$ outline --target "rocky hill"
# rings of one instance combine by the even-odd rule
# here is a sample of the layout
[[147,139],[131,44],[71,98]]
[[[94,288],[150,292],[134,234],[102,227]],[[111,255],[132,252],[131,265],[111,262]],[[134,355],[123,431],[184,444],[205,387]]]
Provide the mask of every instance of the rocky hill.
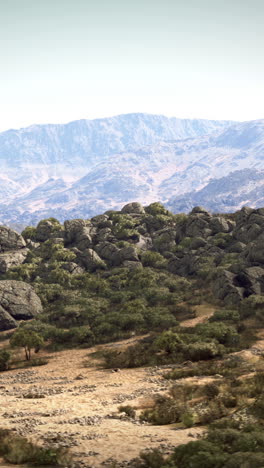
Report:
[[[235,213],[227,215],[211,214],[203,208],[196,207],[187,215],[173,215],[158,203],[154,203],[145,208],[137,202],[125,205],[121,211],[110,211],[87,220],[79,219],[65,221],[63,225],[53,218],[41,221],[36,228],[29,227],[20,235],[2,225],[0,233],[0,266],[2,298],[0,302],[2,311],[1,328],[5,329],[15,325],[15,321],[18,317],[12,306],[12,299],[6,306],[6,295],[16,296],[16,310],[18,297],[22,308],[26,294],[30,311],[32,300],[35,312],[24,314],[20,310],[21,318],[30,318],[41,309],[37,306],[34,294],[31,290],[33,285],[36,291],[41,291],[48,300],[42,288],[60,290],[59,298],[64,288],[77,289],[89,278],[101,278],[102,282],[108,281],[112,274],[144,275],[145,267],[151,267],[167,276],[164,280],[185,278],[189,281],[200,279],[210,285],[214,297],[231,307],[236,307],[252,296],[261,297],[264,292],[264,256],[263,249],[264,209],[243,208]],[[112,308],[112,295],[106,292],[109,303],[100,304],[101,312]],[[123,286],[129,288],[130,279],[126,278]],[[106,288],[116,289],[110,282]],[[186,282],[186,293],[191,283]],[[131,301],[135,300],[131,292]]]

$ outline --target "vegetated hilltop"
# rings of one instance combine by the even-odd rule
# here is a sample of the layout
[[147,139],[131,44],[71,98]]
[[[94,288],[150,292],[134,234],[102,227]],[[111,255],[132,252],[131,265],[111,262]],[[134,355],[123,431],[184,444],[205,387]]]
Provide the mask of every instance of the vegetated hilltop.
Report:
[[[154,438],[144,446],[159,449],[141,455],[141,459],[130,461],[135,454],[131,452],[128,466],[187,468],[191,466],[226,467],[240,468],[245,461],[257,467],[263,467],[263,397],[264,365],[263,361],[264,265],[264,209],[243,208],[233,214],[212,214],[198,206],[187,215],[174,215],[157,202],[144,207],[138,203],[129,203],[119,211],[110,211],[90,219],[69,220],[62,224],[54,218],[43,220],[36,227],[27,227],[21,235],[2,225],[0,232],[0,329],[14,334],[34,333],[43,338],[48,349],[85,348],[96,346],[97,358],[105,368],[120,369],[150,366],[148,371],[142,368],[140,388],[133,379],[133,393],[113,395],[116,412],[110,413],[104,409],[109,403],[105,395],[95,394],[100,402],[100,416],[96,423],[90,422],[89,415],[74,415],[74,405],[71,400],[72,419],[61,419],[63,424],[107,426],[106,419],[118,419],[112,426],[117,433],[125,417],[127,435],[133,425],[164,425],[165,445]],[[209,427],[204,439],[177,447],[181,442],[188,442],[186,435],[172,440],[170,431],[194,426],[199,432]],[[28,398],[42,398],[31,373],[22,384],[31,384]],[[87,379],[81,388],[66,389],[77,396],[91,392]],[[4,368],[16,366],[14,359],[0,355]],[[118,466],[122,467],[122,454],[114,445],[108,455],[118,454]],[[75,433],[70,434],[78,446],[84,433]],[[128,342],[109,346],[103,344],[122,339]],[[103,458],[96,465],[96,454],[87,455],[98,468]],[[52,398],[52,393],[43,389],[43,398]],[[12,397],[21,398],[21,389],[16,390]],[[12,338],[9,343],[20,344],[19,339]],[[148,397],[148,402],[139,400],[139,396]],[[127,443],[136,444],[128,436]],[[151,436],[147,431],[141,437]],[[118,404],[122,407],[118,417]],[[89,356],[88,369],[92,365]],[[88,439],[85,446],[88,452]]]
[[[163,318],[165,328],[174,324],[176,313],[173,308],[198,292],[193,291],[197,282],[206,285],[213,297],[230,307],[237,307],[245,302],[253,307],[256,301],[260,301],[263,293],[264,257],[262,245],[263,239],[264,209],[245,208],[233,214],[213,215],[202,208],[196,206],[189,215],[173,215],[157,202],[145,208],[138,203],[132,203],[123,207],[121,211],[110,211],[87,220],[79,219],[67,221],[62,225],[54,218],[43,220],[35,227],[27,227],[21,235],[2,225],[0,232],[1,246],[0,262],[1,288],[26,288],[18,294],[29,296],[27,290],[33,287],[40,297],[45,308],[44,320],[55,324],[75,326],[88,325],[91,342],[98,341],[99,334],[104,340],[121,337],[132,331],[139,332],[148,331],[153,326],[162,327],[159,319]],[[26,317],[25,312],[12,312],[10,302],[4,313],[10,313],[15,321],[19,313]],[[35,303],[33,291],[29,298]],[[122,321],[118,314],[117,310],[122,311]]]

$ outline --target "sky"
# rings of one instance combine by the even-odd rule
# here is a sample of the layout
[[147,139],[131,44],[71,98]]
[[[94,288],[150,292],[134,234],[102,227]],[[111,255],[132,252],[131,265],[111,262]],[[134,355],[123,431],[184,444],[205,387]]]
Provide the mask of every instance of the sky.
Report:
[[264,0],[0,0],[0,131],[42,123],[61,123],[84,118],[91,119],[133,112],[144,112],[186,118],[249,120],[264,118]]

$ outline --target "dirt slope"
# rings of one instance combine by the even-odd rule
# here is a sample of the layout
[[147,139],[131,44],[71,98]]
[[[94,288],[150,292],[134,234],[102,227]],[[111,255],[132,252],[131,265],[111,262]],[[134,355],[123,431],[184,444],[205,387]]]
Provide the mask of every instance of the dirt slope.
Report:
[[[117,372],[95,368],[95,360],[88,356],[98,348],[88,350],[68,350],[49,355],[50,362],[46,365],[23,370],[13,370],[0,374],[0,427],[11,428],[35,440],[56,440],[60,437],[59,443],[69,447],[76,458],[81,462],[81,466],[90,467],[111,466],[110,461],[102,466],[103,461],[114,459],[119,462],[132,459],[138,455],[140,451],[148,447],[164,447],[168,451],[173,446],[193,440],[193,437],[203,429],[177,429],[173,426],[152,426],[124,418],[117,411],[121,403],[143,408],[151,404],[151,399],[156,393],[166,392],[170,383],[162,378],[162,373],[166,370],[153,368],[127,369]],[[28,398],[33,395],[40,398]],[[84,362],[89,365],[84,368]]]

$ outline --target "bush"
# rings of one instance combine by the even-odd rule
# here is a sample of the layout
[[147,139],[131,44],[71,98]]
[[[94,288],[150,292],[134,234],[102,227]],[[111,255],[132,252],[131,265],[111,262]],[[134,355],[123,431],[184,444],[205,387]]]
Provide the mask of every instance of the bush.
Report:
[[220,391],[218,386],[216,384],[212,383],[209,383],[205,385],[203,390],[204,390],[205,395],[210,399],[214,399],[217,395],[218,396]]
[[240,315],[238,311],[234,310],[228,310],[222,309],[224,310],[216,310],[214,313],[212,317],[210,317],[209,322],[214,322],[221,321],[219,322],[226,321],[230,321],[236,323],[240,321]]
[[136,414],[136,413],[135,409],[132,406],[128,405],[124,405],[126,406],[120,406],[119,405],[118,410],[121,414],[122,412],[125,413],[128,417],[132,418],[135,418]]
[[195,327],[195,331],[200,335],[206,338],[210,338],[215,339],[221,344],[228,346],[238,346],[240,337],[234,326],[223,324],[225,323],[206,323],[204,324],[200,324]]
[[187,429],[193,426],[194,424],[194,417],[193,413],[189,412],[184,412],[181,417],[181,421]]
[[175,423],[181,421],[181,415],[183,412],[183,406],[179,404],[172,398],[164,396],[157,396],[156,399],[154,408],[144,410],[140,416],[140,420],[150,422],[153,424],[160,425],[165,425]]
[[21,235],[22,235],[24,239],[29,239],[33,241],[37,240],[36,239],[36,228],[32,226],[28,226],[22,231]]
[[170,458],[171,462],[175,463],[174,467],[187,468],[193,467],[198,468],[221,468],[224,466],[228,456],[222,452],[220,448],[216,445],[206,440],[199,441],[191,442],[185,445],[181,445],[174,449],[174,453]]
[[0,371],[3,371],[8,370],[9,366],[9,362],[11,357],[11,355],[8,351],[4,350],[1,350],[0,353]]
[[136,468],[162,468],[165,464],[165,460],[161,452],[157,449],[155,449],[146,451],[140,453],[140,461],[139,459],[136,465]]
[[177,333],[175,333],[171,331],[168,331],[164,332],[158,337],[154,343],[155,348],[160,351],[165,351],[166,353],[171,354],[178,352],[182,349],[183,345],[183,341],[182,340]]
[[193,361],[205,360],[212,359],[223,354],[223,349],[218,345],[217,345],[213,342],[206,343],[200,342],[196,342],[198,343],[193,343],[185,346],[184,349],[184,357]]
[[50,447],[41,447],[30,442],[26,438],[15,435],[10,430],[0,430],[0,455],[4,457],[5,461],[15,464],[30,463],[38,466],[45,465],[63,465],[69,462],[69,457],[67,452],[65,449]]
[[165,266],[166,262],[163,256],[157,252],[151,251],[149,250],[141,254],[141,260],[144,267],[162,268],[163,267]]

